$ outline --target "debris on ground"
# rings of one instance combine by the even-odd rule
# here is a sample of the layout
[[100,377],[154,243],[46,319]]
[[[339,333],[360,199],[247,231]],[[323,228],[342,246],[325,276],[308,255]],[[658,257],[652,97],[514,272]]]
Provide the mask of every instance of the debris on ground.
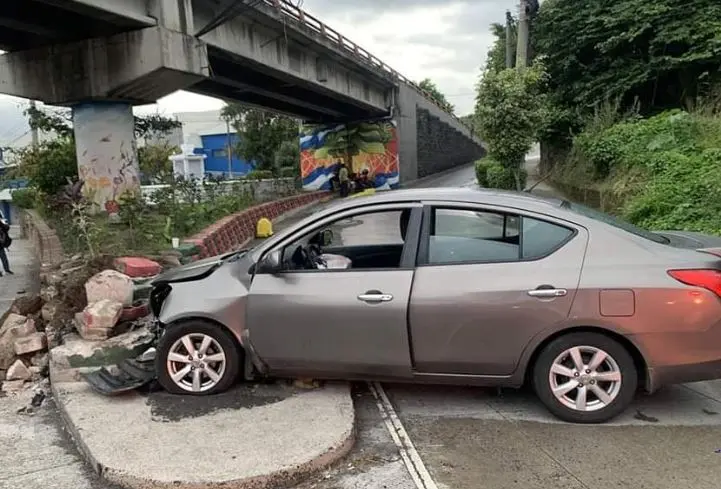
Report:
[[[39,294],[18,297],[7,311],[0,312],[0,396],[18,392],[48,376],[51,364],[70,370],[74,380],[79,380],[78,372],[71,372],[88,365],[96,368],[136,357],[146,351],[154,343],[155,335],[150,330],[148,300],[152,279],[166,266],[173,266],[175,252],[164,255],[163,263],[143,257],[116,257],[104,255],[89,258],[79,254],[55,266],[42,266],[40,275],[41,287]],[[34,397],[34,403],[42,402],[43,395]]]

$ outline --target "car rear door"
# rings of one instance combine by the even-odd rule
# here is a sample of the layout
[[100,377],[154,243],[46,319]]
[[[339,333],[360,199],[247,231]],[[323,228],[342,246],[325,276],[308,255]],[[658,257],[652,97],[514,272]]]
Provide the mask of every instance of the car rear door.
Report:
[[[365,206],[360,210],[345,211],[322,220],[302,233],[315,232],[333,226],[340,220],[347,224],[335,228],[339,235],[334,240],[344,242],[349,248],[374,244],[379,239],[388,242],[387,234],[395,232],[404,251],[399,263],[386,267],[340,270],[300,270],[269,274],[255,274],[250,289],[246,314],[250,339],[256,352],[273,372],[336,377],[368,376],[404,378],[412,376],[407,316],[422,216],[421,204],[409,204]],[[400,235],[398,218],[388,221],[381,219],[370,220],[362,216],[389,212],[397,216],[406,208],[411,218],[403,241]],[[292,248],[300,236],[293,236],[277,246]],[[343,246],[333,246],[333,252],[343,253]],[[365,230],[363,226],[363,220],[374,223]],[[348,226],[359,221],[360,225]]]
[[489,206],[475,206],[446,203],[425,206],[418,265],[414,279],[409,314],[414,368],[419,373],[464,374],[505,376],[512,374],[524,349],[534,335],[564,321],[568,317],[579,282],[588,236],[584,228],[548,216]]

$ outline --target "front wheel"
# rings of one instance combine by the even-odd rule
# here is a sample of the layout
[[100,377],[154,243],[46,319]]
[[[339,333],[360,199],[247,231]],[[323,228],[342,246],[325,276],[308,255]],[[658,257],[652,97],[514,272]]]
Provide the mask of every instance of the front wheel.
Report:
[[583,332],[569,334],[556,339],[546,346],[537,359],[533,372],[533,384],[537,395],[550,412],[562,420],[577,423],[603,423],[615,417],[628,408],[636,392],[638,381],[638,375],[632,357],[624,347],[613,339],[600,334]]
[[158,343],[155,363],[159,382],[166,391],[174,394],[207,395],[223,392],[232,386],[239,373],[241,362],[241,353],[229,333],[220,326],[201,321],[191,321],[166,328]]

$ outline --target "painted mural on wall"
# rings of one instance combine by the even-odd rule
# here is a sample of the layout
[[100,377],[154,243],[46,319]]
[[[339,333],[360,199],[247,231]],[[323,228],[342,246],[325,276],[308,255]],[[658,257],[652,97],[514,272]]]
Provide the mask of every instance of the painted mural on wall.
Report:
[[127,104],[97,103],[80,105],[73,108],[73,120],[78,163],[79,177],[85,182],[82,193],[110,214],[118,213],[120,197],[127,191],[134,192],[140,190],[139,170],[134,132],[134,119],[131,106]]
[[399,183],[399,164],[397,131],[394,121],[379,121],[348,124],[324,125],[307,125],[303,127],[300,138],[301,160],[301,173],[304,190],[330,189],[332,176],[337,173],[341,162],[345,163],[352,173],[360,173],[366,168],[377,190],[396,188]]

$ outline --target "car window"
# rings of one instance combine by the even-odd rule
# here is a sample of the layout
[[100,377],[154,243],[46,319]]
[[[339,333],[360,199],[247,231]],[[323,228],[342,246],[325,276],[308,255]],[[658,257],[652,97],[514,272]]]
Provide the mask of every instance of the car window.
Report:
[[429,264],[443,264],[479,262],[517,261],[519,257],[519,217],[507,214],[460,209],[450,209],[438,208],[433,212],[431,233],[429,237],[428,258]]
[[522,258],[530,260],[541,258],[551,253],[572,236],[574,232],[571,229],[548,222],[527,217],[523,217],[522,222]]
[[[312,231],[283,248],[283,261],[291,270],[313,271],[303,264],[302,253],[311,250],[310,246],[317,246],[317,251],[321,253],[322,258],[333,263],[350,263],[345,269],[384,269],[400,267],[405,243],[403,233],[408,227],[411,214],[411,207],[405,209],[378,211],[361,213],[338,219]],[[324,243],[318,234],[330,230],[333,237],[331,243]]]

